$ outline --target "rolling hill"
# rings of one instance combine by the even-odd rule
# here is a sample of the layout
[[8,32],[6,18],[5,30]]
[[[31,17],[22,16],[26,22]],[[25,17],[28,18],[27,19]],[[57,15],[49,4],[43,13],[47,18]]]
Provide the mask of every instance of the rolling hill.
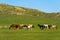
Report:
[[60,12],[54,12],[48,13],[35,9],[22,7],[18,6],[14,6],[6,4],[0,4],[0,14],[5,14],[3,15],[7,14],[11,15],[9,14],[18,15],[22,16],[20,15],[32,16],[42,16],[55,17],[60,17]]
[[9,14],[22,15],[31,15],[29,16],[34,15],[44,14],[45,13],[36,9],[28,8],[27,8],[16,6],[14,6],[6,4],[0,4],[0,14]]
[[[1,25],[6,24],[19,23],[31,23],[35,24],[40,22],[43,23],[48,23],[47,20],[48,21],[52,21],[50,22],[49,23],[50,23],[56,21],[58,21],[59,23],[60,17],[60,12],[53,12],[49,13],[45,12],[35,9],[22,7],[18,6],[14,6],[6,4],[0,4],[0,25],[3,24]],[[29,21],[28,22],[28,20],[29,20]]]

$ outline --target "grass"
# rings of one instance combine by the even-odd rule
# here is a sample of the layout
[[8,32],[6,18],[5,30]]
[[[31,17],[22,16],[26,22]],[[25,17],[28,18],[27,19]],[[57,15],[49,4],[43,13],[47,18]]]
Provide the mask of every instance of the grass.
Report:
[[0,40],[60,40],[60,34],[59,30],[53,30],[55,31],[51,30],[13,30],[4,29],[0,30]]
[[[34,27],[33,30],[22,29],[20,30],[10,30],[7,28],[3,29],[5,28],[0,29],[0,40],[60,40],[60,22],[59,21],[60,19],[57,19],[45,17],[41,17],[29,16],[23,16],[9,15],[0,15],[0,25],[3,25],[1,26],[5,25],[9,25],[13,23],[20,23],[27,24],[31,23],[35,25],[35,29]],[[38,23],[41,24],[47,23],[50,24],[56,24],[58,28],[57,30],[53,29],[55,30],[52,29],[48,30],[49,29],[41,30],[39,29],[37,25]]]

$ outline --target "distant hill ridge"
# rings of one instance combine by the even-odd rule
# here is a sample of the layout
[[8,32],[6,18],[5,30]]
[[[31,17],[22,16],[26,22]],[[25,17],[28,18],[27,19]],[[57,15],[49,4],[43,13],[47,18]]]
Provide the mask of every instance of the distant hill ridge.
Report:
[[42,11],[36,10],[38,9],[27,8],[18,6],[14,6],[7,4],[0,4],[0,14],[12,14],[17,15],[21,15],[34,16],[42,16],[40,15],[47,16],[45,15],[50,16],[60,17],[60,12],[51,13],[47,13]]

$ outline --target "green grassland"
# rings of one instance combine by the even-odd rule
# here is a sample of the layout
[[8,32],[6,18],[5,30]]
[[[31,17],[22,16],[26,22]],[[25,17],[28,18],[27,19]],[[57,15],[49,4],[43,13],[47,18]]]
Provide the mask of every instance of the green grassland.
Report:
[[[60,19],[58,18],[52,18],[41,16],[23,16],[9,15],[2,15],[4,14],[0,15],[0,26],[3,25],[1,26],[7,25],[8,27],[6,28],[0,28],[0,40],[60,40]],[[31,30],[24,29],[18,30],[12,30],[8,29],[9,26],[10,24],[14,24],[12,23],[23,24],[34,24],[35,26],[36,27]],[[53,29],[55,30],[51,29],[50,30],[48,29],[42,30],[38,28],[37,24],[46,24],[44,23],[51,24],[56,24],[58,28],[59,29]]]

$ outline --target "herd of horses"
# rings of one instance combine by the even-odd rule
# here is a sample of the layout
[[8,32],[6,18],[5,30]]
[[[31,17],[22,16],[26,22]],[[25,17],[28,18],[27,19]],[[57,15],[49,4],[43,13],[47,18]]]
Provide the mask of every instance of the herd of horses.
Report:
[[[32,24],[11,24],[9,28],[10,29],[15,29],[13,30],[18,29],[27,28],[28,30],[32,30],[32,28],[36,27]],[[48,29],[57,29],[57,26],[54,24],[37,24],[37,25],[41,30]]]
[[34,25],[32,24],[11,24],[9,28],[10,29],[19,29],[26,28],[30,30],[32,30],[33,27],[34,29]]

